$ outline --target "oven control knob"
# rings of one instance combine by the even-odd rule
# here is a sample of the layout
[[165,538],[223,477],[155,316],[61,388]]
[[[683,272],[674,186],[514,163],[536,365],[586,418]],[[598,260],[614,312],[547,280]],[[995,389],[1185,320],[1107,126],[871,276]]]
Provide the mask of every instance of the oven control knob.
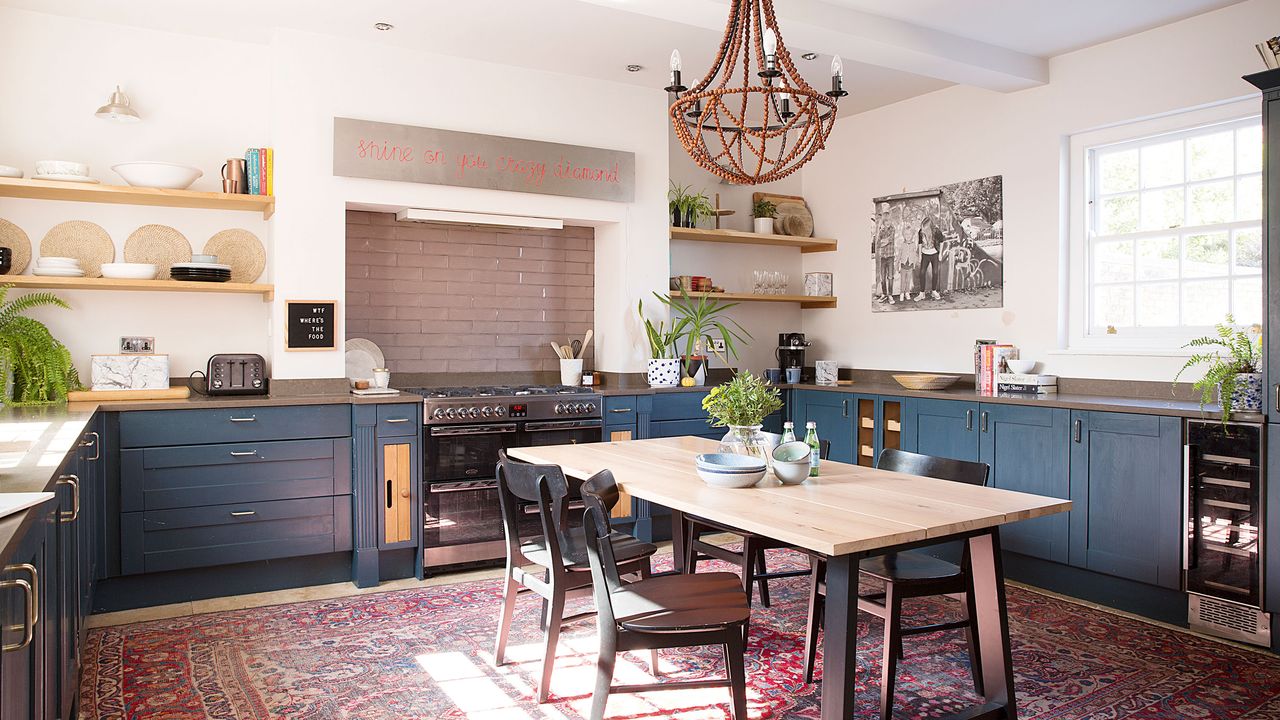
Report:
[[584,406],[580,403],[575,403],[572,409],[575,414],[581,414],[585,410]]
[[436,419],[440,419],[444,417],[445,413],[444,409],[440,408],[436,408],[431,416]]
[[596,407],[594,403],[587,403],[585,407],[586,408],[586,412],[590,413],[594,413],[596,411]]
[[445,416],[450,419],[457,417],[457,411],[453,408],[448,408],[445,412]]
[[498,417],[503,417],[506,413],[506,408],[500,405],[494,407],[493,410],[494,414]]
[[557,403],[554,408],[554,413],[558,415],[568,413],[568,408],[563,404]]
[[476,407],[470,407],[466,412],[467,416],[474,419],[478,417],[479,413]]
[[487,418],[491,417],[493,413],[493,409],[488,406],[484,406],[486,407],[481,408],[480,412],[483,417]]

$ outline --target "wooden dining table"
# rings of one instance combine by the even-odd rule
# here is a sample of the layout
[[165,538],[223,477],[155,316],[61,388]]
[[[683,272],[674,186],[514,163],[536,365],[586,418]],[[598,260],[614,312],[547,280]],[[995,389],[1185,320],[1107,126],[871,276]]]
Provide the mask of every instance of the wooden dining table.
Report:
[[1000,525],[1070,511],[1071,501],[897,473],[822,460],[820,475],[797,485],[783,485],[770,478],[747,490],[708,487],[695,472],[695,455],[717,451],[718,443],[700,437],[670,438],[508,449],[509,456],[526,462],[559,465],[568,477],[584,479],[609,468],[625,494],[670,508],[677,569],[682,569],[684,514],[695,515],[792,545],[827,559],[821,716],[825,720],[846,720],[854,715],[855,676],[857,653],[858,569],[861,558],[954,540],[966,541],[970,552],[978,626],[978,644],[985,695],[983,702],[953,718],[1017,718],[999,535]]

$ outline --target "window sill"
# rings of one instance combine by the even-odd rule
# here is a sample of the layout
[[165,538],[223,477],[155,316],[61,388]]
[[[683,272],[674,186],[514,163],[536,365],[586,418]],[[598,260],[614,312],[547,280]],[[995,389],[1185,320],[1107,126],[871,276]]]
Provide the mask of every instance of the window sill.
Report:
[[1050,351],[1046,354],[1053,356],[1118,356],[1141,357],[1164,357],[1189,358],[1194,352],[1190,349],[1172,349],[1129,347],[1101,348],[1079,348],[1063,348]]

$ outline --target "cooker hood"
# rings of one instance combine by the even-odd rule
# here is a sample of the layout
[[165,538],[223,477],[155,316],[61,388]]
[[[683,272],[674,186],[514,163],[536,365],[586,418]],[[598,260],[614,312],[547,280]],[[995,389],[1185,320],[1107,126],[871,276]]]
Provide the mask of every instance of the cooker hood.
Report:
[[477,226],[495,226],[517,228],[548,229],[563,229],[564,225],[562,219],[485,213],[475,213],[433,209],[411,208],[402,208],[395,213],[398,221],[430,223],[442,223]]

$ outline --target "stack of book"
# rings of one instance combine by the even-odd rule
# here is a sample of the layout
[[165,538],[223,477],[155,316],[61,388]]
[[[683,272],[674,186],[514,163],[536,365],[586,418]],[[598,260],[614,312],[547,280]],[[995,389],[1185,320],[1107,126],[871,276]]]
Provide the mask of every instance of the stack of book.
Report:
[[256,195],[274,195],[274,153],[273,148],[249,148],[245,154],[245,170],[247,194]]
[[998,390],[997,385],[997,375],[1010,372],[1006,360],[1019,358],[1019,350],[1012,345],[995,343],[988,341],[979,341],[975,346],[975,391],[981,396],[995,396]]
[[996,377],[997,394],[1002,395],[1037,396],[1054,395],[1058,390],[1058,376],[1039,374],[999,373]]

